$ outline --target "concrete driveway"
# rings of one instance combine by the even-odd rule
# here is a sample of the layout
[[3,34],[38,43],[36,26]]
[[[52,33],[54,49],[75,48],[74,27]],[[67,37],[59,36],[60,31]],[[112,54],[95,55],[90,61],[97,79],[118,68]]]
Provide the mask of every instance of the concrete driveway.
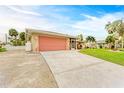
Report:
[[102,87],[106,88],[111,87],[124,87],[124,67],[119,65],[108,62],[97,58],[82,54],[76,51],[53,51],[49,52],[41,52],[41,53],[45,59],[47,63],[51,69],[53,73],[59,87],[65,87],[63,88],[72,87],[87,87],[85,88],[92,87]]
[[0,52],[0,88],[11,88],[15,87],[20,88],[48,88],[52,87],[53,88],[58,87],[54,78],[51,72],[51,71],[46,63],[44,59],[40,54],[41,53],[32,53],[34,52],[29,53],[25,52],[25,50],[19,48],[21,47],[13,47],[11,50],[11,48],[6,52]]

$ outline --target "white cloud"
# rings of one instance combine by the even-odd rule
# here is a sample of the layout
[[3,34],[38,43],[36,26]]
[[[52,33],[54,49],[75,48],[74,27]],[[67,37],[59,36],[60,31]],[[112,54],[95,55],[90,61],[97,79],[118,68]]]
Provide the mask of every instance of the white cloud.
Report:
[[[10,28],[12,27],[20,29],[31,28],[47,30],[55,31],[66,33],[66,30],[68,33],[68,30],[67,29],[63,29],[66,27],[62,27],[67,21],[67,24],[70,20],[71,19],[67,16],[64,16],[58,13],[54,12],[52,12],[51,8],[49,9],[48,7],[47,11],[48,9],[47,13],[44,7],[45,6],[40,7],[42,11],[38,12],[38,13],[33,11],[38,8],[39,8],[39,6],[33,7],[29,6],[31,7],[19,6],[9,6],[5,7],[0,7],[0,29],[2,26],[2,30],[3,32],[3,28]],[[41,15],[42,13],[42,16],[37,16],[40,15]],[[58,8],[57,12],[59,10]]]
[[42,15],[36,12],[30,11],[29,11],[17,8],[18,7],[11,6],[7,6],[8,8],[14,11],[21,13],[33,15],[37,16],[41,16]]
[[105,29],[105,25],[106,25],[108,21],[112,21],[123,18],[124,17],[124,13],[122,12],[118,12],[116,13],[106,14],[101,17],[97,17],[89,15],[83,14],[85,15],[81,14],[81,15],[87,18],[87,19],[79,21],[78,21],[74,24],[71,26],[74,28],[78,29],[78,30],[83,32],[86,36],[91,35],[95,36],[97,39],[104,39],[105,38],[107,33]]
[[[8,5],[7,7],[3,7],[1,8],[0,6],[0,12],[1,10],[0,15],[0,35],[7,33],[10,28],[15,28],[17,31],[22,32],[20,31],[25,31],[25,28],[30,28],[39,29],[51,31],[64,33],[67,34],[75,34],[70,31],[74,31],[73,32],[75,31],[72,29],[70,29],[64,25],[67,22],[68,23],[70,19],[68,18],[70,17],[66,17],[56,13],[49,12],[45,13],[40,13],[44,16],[38,16],[34,14],[36,13],[30,14],[27,10],[34,10],[32,9],[31,8],[33,7],[30,7],[30,9],[27,8],[29,7],[24,8],[26,7],[20,7],[22,6],[18,7],[23,10],[16,10],[17,8],[15,9],[15,6],[11,6],[9,7],[14,7],[15,10],[14,11],[12,9],[8,9]],[[24,10],[25,8],[26,10]],[[1,35],[0,37],[2,37]],[[25,11],[27,12],[24,12]]]
[[96,17],[85,14],[79,14],[89,19],[93,20],[98,19]]
[[[59,32],[67,34],[76,35],[82,32],[85,37],[89,35],[91,35],[95,36],[97,40],[100,39],[104,39],[107,33],[104,28],[106,23],[109,21],[117,20],[118,19],[123,18],[124,13],[122,12],[114,13],[110,14],[106,14],[100,17],[97,17],[85,14],[81,14],[81,16],[87,18],[84,20],[75,21],[77,20],[71,20],[71,17],[69,16],[62,15],[58,13],[52,12],[52,10],[47,9],[50,11],[45,12],[46,10],[37,13],[37,12],[32,9],[32,7],[28,8],[27,6],[26,9],[23,5],[23,9],[20,5],[20,7],[10,6],[6,6],[10,8],[4,8],[6,9],[0,7],[0,33],[3,33],[8,32],[9,29],[13,27],[14,28],[15,28],[19,31],[24,31],[25,28],[31,28],[47,30],[52,31]],[[59,11],[58,9],[57,11]]]
[[18,30],[19,32],[24,31],[25,31],[25,28],[29,28],[40,29],[47,30],[51,30],[56,28],[56,25],[51,23],[49,20],[50,19],[44,18],[46,17],[40,16],[40,17],[36,15],[40,15],[33,12],[28,12],[24,10],[16,10],[15,14],[14,12],[13,14],[12,10],[8,12],[5,12],[9,10],[7,9],[2,7],[2,9],[0,6],[0,12],[1,10],[0,15],[0,38],[1,42],[3,39],[1,38],[5,37],[2,35],[9,32],[7,31],[11,28],[14,28]]

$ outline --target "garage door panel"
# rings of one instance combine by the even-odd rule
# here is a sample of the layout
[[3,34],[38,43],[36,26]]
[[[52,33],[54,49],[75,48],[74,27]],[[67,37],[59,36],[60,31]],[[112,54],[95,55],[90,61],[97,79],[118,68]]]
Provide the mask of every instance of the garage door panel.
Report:
[[40,36],[39,39],[39,45],[40,51],[44,51],[57,50],[65,50],[66,48],[66,38],[58,38],[52,37]]

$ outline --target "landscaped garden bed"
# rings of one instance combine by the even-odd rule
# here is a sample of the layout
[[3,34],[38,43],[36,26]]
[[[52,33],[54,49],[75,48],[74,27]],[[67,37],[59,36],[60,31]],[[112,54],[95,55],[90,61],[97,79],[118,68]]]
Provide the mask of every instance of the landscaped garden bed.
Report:
[[6,48],[0,48],[0,52],[5,52],[6,50]]
[[96,57],[104,60],[118,64],[123,65],[124,67],[124,52],[120,51],[121,52],[116,52],[110,51],[107,49],[83,49],[79,52],[82,53]]

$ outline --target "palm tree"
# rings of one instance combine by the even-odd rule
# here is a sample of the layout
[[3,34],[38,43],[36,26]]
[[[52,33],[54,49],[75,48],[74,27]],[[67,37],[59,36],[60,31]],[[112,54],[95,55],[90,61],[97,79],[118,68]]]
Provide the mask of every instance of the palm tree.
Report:
[[[108,31],[109,34],[113,34],[114,35],[115,39],[119,39],[119,36],[122,42],[122,49],[124,47],[124,44],[123,44],[124,43],[124,23],[123,20],[117,20],[113,22],[112,23],[110,22],[106,25],[105,28]],[[115,41],[115,43],[117,42]],[[115,48],[117,48],[115,47]],[[115,45],[116,46],[116,45]]]
[[95,42],[95,40],[96,42],[95,37],[91,36],[87,36],[86,39],[87,42]]
[[90,47],[91,49],[92,45],[91,47],[92,43],[96,42],[96,41],[95,37],[91,36],[87,36],[86,39],[86,40],[88,43],[88,47]]

